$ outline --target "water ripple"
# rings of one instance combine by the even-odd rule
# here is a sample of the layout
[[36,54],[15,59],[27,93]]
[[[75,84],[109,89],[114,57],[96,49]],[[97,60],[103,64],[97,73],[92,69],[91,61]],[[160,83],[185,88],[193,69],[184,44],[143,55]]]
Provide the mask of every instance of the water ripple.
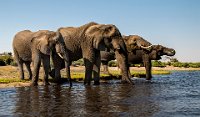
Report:
[[112,117],[125,116],[157,117],[169,117],[173,116],[178,117],[183,117],[200,116],[200,71],[180,72],[175,71],[169,75],[154,75],[152,81],[147,81],[144,79],[137,79],[133,78],[135,85],[133,86],[126,84],[121,84],[119,80],[112,80],[107,83],[103,83],[99,86],[85,86],[81,83],[75,83],[71,89],[68,84],[56,85],[54,84],[49,86],[27,87],[16,88],[0,89],[0,116],[15,116],[19,117],[24,116],[45,116],[74,117],[81,116],[85,117],[102,116],[114,116]]

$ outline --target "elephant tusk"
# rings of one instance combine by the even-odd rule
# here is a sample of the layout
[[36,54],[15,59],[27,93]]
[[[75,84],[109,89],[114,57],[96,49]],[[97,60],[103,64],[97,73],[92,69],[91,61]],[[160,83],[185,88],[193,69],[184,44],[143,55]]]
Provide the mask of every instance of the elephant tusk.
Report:
[[62,53],[56,53],[58,54],[60,58],[64,59],[62,55],[60,54]]
[[152,47],[153,45],[148,46],[146,47],[141,45],[140,47],[143,49],[148,49]]

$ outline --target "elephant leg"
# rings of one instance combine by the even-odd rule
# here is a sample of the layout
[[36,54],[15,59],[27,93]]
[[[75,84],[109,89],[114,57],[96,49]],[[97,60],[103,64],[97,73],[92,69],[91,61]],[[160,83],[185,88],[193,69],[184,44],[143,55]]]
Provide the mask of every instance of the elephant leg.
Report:
[[100,55],[100,51],[97,51],[96,54],[95,60],[93,68],[93,73],[94,81],[94,85],[99,85],[100,84],[99,79],[100,81],[100,70],[101,60]]
[[26,67],[29,74],[29,78],[31,81],[32,77],[32,72],[30,66],[31,62],[25,62]]
[[61,78],[60,70],[65,67],[62,67],[65,65],[64,60],[59,57],[55,52],[52,52],[52,59],[54,67],[54,69],[52,69],[50,73],[49,73],[51,77],[53,77],[55,81],[55,82],[59,83]]
[[20,79],[23,80],[24,80],[24,76],[23,63],[22,61],[19,61],[18,64],[20,72]]
[[53,69],[49,71],[49,75],[53,78],[55,78],[55,69]]
[[32,85],[36,86],[37,85],[38,85],[39,72],[41,63],[41,59],[38,55],[37,58],[33,59],[34,61],[34,68],[33,72]]
[[109,74],[110,74],[108,70],[108,61],[102,61],[103,68],[103,72]]
[[[129,78],[133,78],[132,77],[130,69],[128,71],[128,74]],[[129,67],[130,68],[130,65],[128,65],[128,69]]]
[[152,68],[151,61],[150,61],[145,65],[146,73],[146,80],[151,80],[152,76],[151,69]]
[[44,84],[45,85],[49,85],[48,79],[48,75],[50,67],[50,57],[47,55],[43,55],[46,57],[43,57],[42,61],[44,73],[44,82],[43,80]]
[[125,82],[132,84],[134,84],[130,78],[129,75],[128,71],[129,72],[128,62],[125,56],[126,55],[121,54],[119,51],[115,51],[116,58],[118,63],[121,70],[122,78],[122,82],[127,83]]
[[85,69],[86,70],[85,73],[84,85],[90,85],[91,81],[92,73],[93,66],[92,62],[85,58],[84,57]]
[[146,59],[145,58],[143,62],[145,67],[146,73],[146,80],[151,80],[152,76],[151,71],[152,66],[150,58],[149,60],[148,57],[145,57]]
[[17,51],[15,49],[13,50],[14,52],[14,57],[17,63],[20,73],[20,79],[23,80],[24,80],[24,75],[23,64],[23,60],[20,59]]
[[70,72],[70,65],[66,63],[67,64],[66,67],[67,78],[68,78],[70,85],[71,88],[72,86],[72,82]]

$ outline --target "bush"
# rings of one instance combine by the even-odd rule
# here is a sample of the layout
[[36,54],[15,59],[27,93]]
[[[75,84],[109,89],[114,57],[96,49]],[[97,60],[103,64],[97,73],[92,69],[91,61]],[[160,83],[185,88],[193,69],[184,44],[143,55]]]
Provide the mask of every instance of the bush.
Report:
[[84,60],[82,59],[80,59],[71,63],[73,64],[71,65],[76,66],[84,66]]
[[130,64],[129,67],[143,67],[145,65],[141,64]]
[[16,62],[14,61],[13,61],[9,64],[12,66],[18,66]]
[[156,61],[152,61],[152,66],[155,67],[166,67],[166,64],[163,62],[155,60]]
[[5,66],[6,64],[1,58],[0,61],[0,66]]
[[5,65],[9,65],[14,61],[12,56],[8,55],[2,55],[4,56],[0,56],[0,60],[3,61],[4,61]]
[[108,66],[111,67],[117,67],[118,65],[117,66],[117,61],[112,60],[108,62]]

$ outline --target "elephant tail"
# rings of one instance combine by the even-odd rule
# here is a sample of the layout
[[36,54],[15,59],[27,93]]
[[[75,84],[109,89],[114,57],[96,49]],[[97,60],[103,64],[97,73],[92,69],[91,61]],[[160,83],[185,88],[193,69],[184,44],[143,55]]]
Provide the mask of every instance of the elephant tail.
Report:
[[20,60],[19,55],[15,47],[13,47],[14,57],[14,59],[18,64]]

